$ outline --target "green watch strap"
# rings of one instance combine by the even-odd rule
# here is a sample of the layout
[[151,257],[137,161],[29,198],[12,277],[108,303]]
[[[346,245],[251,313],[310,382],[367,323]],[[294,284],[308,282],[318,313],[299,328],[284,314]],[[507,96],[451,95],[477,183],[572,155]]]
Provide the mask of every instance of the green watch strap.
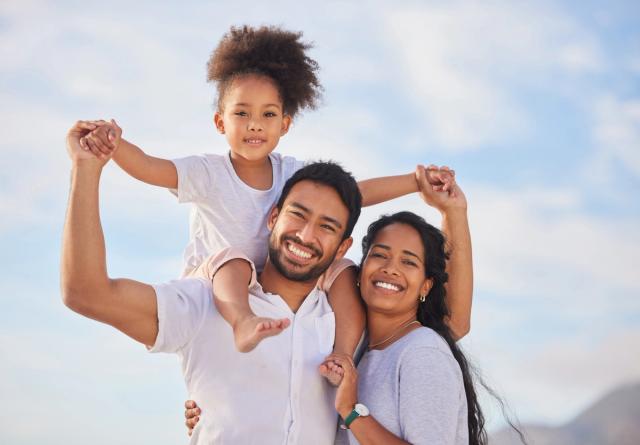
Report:
[[359,414],[354,408],[351,413],[347,416],[344,422],[345,427],[348,429],[349,429],[350,424],[358,417],[361,415]]

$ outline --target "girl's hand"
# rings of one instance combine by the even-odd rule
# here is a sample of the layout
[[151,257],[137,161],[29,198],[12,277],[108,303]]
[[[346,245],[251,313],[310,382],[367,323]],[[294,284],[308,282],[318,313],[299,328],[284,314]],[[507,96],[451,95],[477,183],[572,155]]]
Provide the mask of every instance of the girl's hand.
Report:
[[96,127],[94,130],[80,139],[80,143],[83,149],[90,152],[96,157],[100,159],[108,159],[114,152],[118,146],[121,138],[122,130],[113,119],[109,123],[103,120],[91,121]]
[[185,403],[185,417],[186,419],[185,424],[188,429],[188,435],[191,436],[196,425],[200,421],[199,416],[201,413],[201,411],[194,400],[187,400]]
[[357,392],[358,386],[358,374],[352,358],[345,354],[334,353],[328,356],[323,364],[336,373],[341,373],[343,377],[336,393],[335,408],[339,415],[344,419],[351,413],[355,405],[358,401],[358,396]]
[[[454,180],[448,184],[447,190],[431,185],[428,179],[429,174],[433,175],[434,169],[438,167],[430,166],[426,168],[420,164],[416,170],[416,177],[420,191],[419,192],[422,199],[429,205],[437,209],[441,212],[445,212],[452,209],[462,209],[466,210],[467,206],[466,197],[460,188]],[[453,172],[446,167],[442,167],[437,171]]]
[[[450,192],[455,184],[455,171],[446,166],[439,167],[432,164],[424,168],[426,175],[425,175],[427,183],[431,185],[434,191],[445,191]],[[416,172],[416,179],[419,184],[421,179]]]

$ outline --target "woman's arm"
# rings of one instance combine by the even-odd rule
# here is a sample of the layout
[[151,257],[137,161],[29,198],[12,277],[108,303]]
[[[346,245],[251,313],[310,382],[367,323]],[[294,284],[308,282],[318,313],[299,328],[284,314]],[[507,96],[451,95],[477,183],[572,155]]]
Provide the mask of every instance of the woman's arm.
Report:
[[427,171],[420,165],[416,173],[422,199],[429,205],[439,210],[442,215],[442,228],[447,240],[447,246],[450,256],[446,268],[449,278],[446,288],[447,292],[447,303],[450,314],[448,321],[448,325],[456,341],[464,336],[470,331],[470,324],[473,290],[473,270],[471,238],[467,216],[467,203],[465,195],[458,185],[454,181],[449,192],[441,191],[435,191],[427,179]]
[[[358,389],[358,374],[352,358],[345,354],[337,354],[333,353],[328,357],[323,364],[344,376],[336,392],[335,408],[343,421],[351,414],[358,400],[357,387]],[[409,443],[396,436],[385,428],[375,419],[373,415],[364,416],[360,416],[353,420],[349,427],[356,438],[361,445],[410,445]]]

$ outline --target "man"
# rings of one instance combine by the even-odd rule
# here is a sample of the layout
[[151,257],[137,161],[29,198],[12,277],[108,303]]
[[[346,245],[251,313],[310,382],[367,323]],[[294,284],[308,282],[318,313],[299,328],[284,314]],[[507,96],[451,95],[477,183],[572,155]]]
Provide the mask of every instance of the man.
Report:
[[[336,258],[341,258],[353,242],[350,235],[360,212],[361,199],[355,179],[336,165],[328,163],[312,164],[300,170],[287,182],[281,199],[269,216],[269,258],[257,281],[254,272],[250,285],[250,304],[257,315],[276,319],[289,318],[290,326],[281,334],[261,343],[251,354],[239,354],[234,347],[232,330],[215,309],[211,296],[211,279],[189,278],[155,286],[127,279],[109,279],[106,269],[106,254],[99,213],[98,192],[101,172],[107,160],[97,158],[80,148],[79,139],[92,129],[90,125],[79,121],[68,133],[67,144],[73,166],[70,198],[63,236],[62,287],[65,305],[80,314],[111,325],[155,352],[174,352],[180,357],[190,397],[198,401],[204,413],[190,443],[333,444],[337,417],[333,406],[334,393],[318,372],[318,366],[333,347],[335,320],[324,293],[316,287],[318,278]],[[210,278],[222,264],[243,256],[231,250],[220,252],[203,266]]]

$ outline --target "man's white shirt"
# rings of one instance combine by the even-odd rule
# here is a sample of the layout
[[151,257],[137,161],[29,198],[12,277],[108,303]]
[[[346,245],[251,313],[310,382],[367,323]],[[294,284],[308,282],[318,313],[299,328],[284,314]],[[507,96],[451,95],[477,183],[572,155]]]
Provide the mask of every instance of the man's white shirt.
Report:
[[[337,416],[334,407],[335,391],[319,374],[318,367],[326,356],[332,351],[335,333],[335,318],[325,293],[316,287],[311,291],[295,314],[280,296],[264,292],[256,280],[255,268],[249,291],[249,300],[252,310],[259,316],[290,319],[291,325],[280,334],[263,340],[251,353],[240,353],[235,349],[232,328],[221,316],[213,303],[210,280],[202,278],[188,278],[154,286],[157,295],[159,330],[156,342],[149,351],[176,353],[180,359],[189,397],[197,402],[203,412],[191,438],[190,444],[334,444]],[[208,267],[215,269],[230,259],[243,256],[226,250],[215,257]]]

